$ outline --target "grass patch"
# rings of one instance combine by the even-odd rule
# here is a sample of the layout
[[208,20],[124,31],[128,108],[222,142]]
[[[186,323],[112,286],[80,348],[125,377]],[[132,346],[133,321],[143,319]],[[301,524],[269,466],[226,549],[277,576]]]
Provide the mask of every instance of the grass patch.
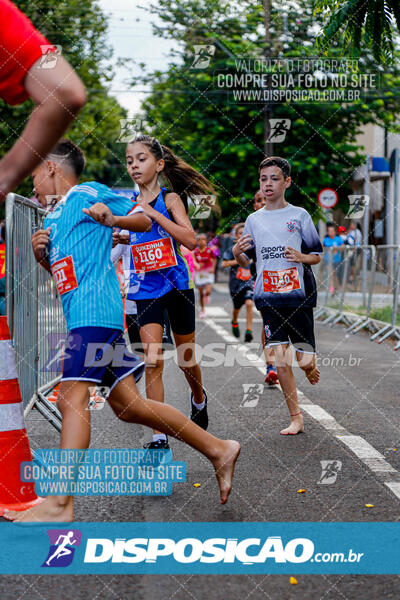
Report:
[[[370,313],[370,317],[384,322],[391,323],[392,319],[392,306],[386,306],[378,308],[372,308]],[[366,308],[362,306],[357,307],[344,304],[344,312],[352,312],[361,316],[366,315]],[[338,309],[339,307],[339,303],[329,303],[329,308]],[[400,316],[398,313],[396,321],[396,325],[400,325]]]

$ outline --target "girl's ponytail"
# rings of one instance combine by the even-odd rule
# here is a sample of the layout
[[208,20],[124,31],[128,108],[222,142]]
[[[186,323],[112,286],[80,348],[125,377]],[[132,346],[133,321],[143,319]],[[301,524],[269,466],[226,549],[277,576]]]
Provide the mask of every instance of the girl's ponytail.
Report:
[[[216,196],[216,191],[213,185],[209,180],[183,160],[172,152],[167,146],[161,145],[157,138],[142,134],[137,134],[128,144],[139,142],[147,146],[157,160],[164,159],[165,165],[162,174],[167,181],[169,189],[178,194],[181,198],[184,204],[186,211],[188,211],[188,196],[193,200],[195,196]],[[214,212],[220,212],[219,206],[211,199],[206,198],[204,204],[208,204]]]
[[[165,165],[163,173],[170,185],[172,190],[180,196],[185,206],[188,211],[188,196],[193,200],[194,196],[203,195],[216,195],[215,189],[212,183],[205,177],[182,159],[173,153],[171,149],[166,146],[162,145],[163,155]],[[217,208],[215,205],[213,208]]]

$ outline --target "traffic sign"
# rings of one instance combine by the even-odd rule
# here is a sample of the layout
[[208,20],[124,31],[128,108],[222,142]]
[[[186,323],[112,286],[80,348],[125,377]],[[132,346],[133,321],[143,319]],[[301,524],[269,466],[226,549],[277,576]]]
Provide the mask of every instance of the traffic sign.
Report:
[[335,207],[338,202],[338,195],[336,191],[331,188],[323,188],[318,194],[318,202],[320,206],[326,209],[331,209]]

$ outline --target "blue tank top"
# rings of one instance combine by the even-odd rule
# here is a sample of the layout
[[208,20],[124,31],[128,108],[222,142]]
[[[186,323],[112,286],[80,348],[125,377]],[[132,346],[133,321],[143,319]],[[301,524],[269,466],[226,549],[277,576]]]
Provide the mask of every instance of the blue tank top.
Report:
[[[190,271],[186,260],[182,254],[175,239],[164,230],[157,222],[153,220],[151,230],[147,232],[130,232],[131,250],[131,287],[137,291],[128,293],[128,299],[135,300],[160,298],[173,289],[186,290],[194,287]],[[166,188],[162,188],[160,193],[156,200],[151,203],[153,208],[170,220],[172,220],[165,204],[165,197],[168,192]],[[133,200],[137,199],[138,193],[135,193]]]

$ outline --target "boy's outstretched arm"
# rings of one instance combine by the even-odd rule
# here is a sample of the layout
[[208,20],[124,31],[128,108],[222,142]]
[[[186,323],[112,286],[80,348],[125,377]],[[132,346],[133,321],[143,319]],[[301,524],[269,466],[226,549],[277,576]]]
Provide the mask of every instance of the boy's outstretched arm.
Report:
[[33,25],[26,16],[9,0],[0,0],[0,96],[10,105],[19,104],[29,98],[33,100],[35,106],[21,135],[10,150],[0,161],[0,204],[4,199],[7,193],[11,191],[41,162],[56,144],[85,103],[85,88],[78,76],[66,60],[57,54],[56,63],[50,68],[42,69],[43,49],[47,47],[51,51],[51,44]]
[[144,214],[142,210],[130,214],[126,216],[118,216],[113,214],[106,204],[99,202],[92,205],[89,209],[83,208],[82,211],[93,218],[94,220],[103,225],[111,227],[119,227],[122,229],[126,229],[130,231],[142,232],[149,231],[152,226],[152,220]]
[[42,69],[38,68],[39,59],[30,69],[25,79],[25,88],[36,105],[21,135],[10,150],[0,162],[0,201],[24,179],[46,156],[56,144],[85,103],[85,89],[81,81],[67,61],[60,56],[57,60],[57,65],[52,69]]

